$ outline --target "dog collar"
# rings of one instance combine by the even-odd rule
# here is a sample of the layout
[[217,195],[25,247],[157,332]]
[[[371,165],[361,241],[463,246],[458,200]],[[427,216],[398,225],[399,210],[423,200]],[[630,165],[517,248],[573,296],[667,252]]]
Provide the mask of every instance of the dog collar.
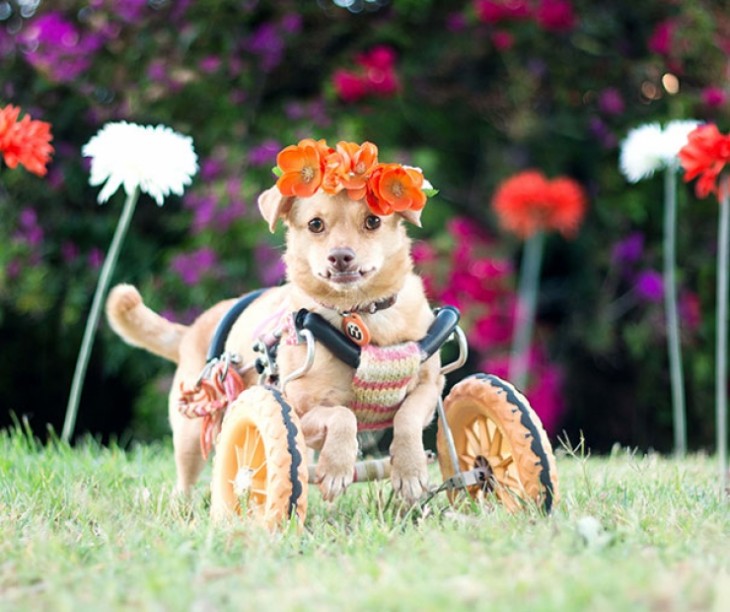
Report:
[[333,310],[344,316],[348,314],[373,314],[379,311],[387,309],[393,306],[397,300],[397,294],[375,301],[363,304],[359,304],[347,309],[343,309],[336,306],[320,302],[320,305],[326,309]]

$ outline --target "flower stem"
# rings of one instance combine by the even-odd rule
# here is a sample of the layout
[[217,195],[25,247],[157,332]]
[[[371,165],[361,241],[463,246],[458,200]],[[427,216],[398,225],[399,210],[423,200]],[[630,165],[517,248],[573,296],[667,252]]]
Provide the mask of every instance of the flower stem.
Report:
[[61,439],[65,442],[69,442],[75,427],[81,393],[93,343],[102,309],[103,301],[116,265],[121,245],[130,223],[140,191],[136,189],[127,195],[108,253],[102,267],[83,336],[81,348],[78,356],[65,416]]
[[675,453],[681,457],[687,453],[687,440],[684,387],[677,297],[676,274],[676,229],[677,203],[676,168],[670,167],[665,170],[664,181],[664,246],[663,250],[664,262],[664,296],[667,325],[667,337],[670,371]]
[[513,385],[520,390],[524,390],[527,379],[529,356],[529,350],[533,331],[536,309],[544,241],[544,232],[538,231],[526,241],[521,264],[517,301],[517,306],[509,365],[509,377]]
[[720,212],[718,237],[717,278],[716,375],[716,425],[717,449],[721,473],[721,481],[722,491],[727,490],[727,348],[728,338],[727,333],[728,323],[727,319],[728,311],[728,250],[730,239],[730,180],[724,176],[720,188]]

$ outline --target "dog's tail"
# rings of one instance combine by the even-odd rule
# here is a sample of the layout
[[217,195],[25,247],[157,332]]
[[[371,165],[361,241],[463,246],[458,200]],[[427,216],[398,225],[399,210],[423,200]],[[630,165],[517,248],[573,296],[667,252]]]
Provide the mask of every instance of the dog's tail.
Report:
[[130,345],[143,348],[153,353],[176,363],[179,361],[179,348],[182,337],[188,328],[183,325],[169,321],[150,309],[144,304],[140,295],[136,288],[128,284],[119,284],[112,289],[106,302],[106,308],[107,318],[112,329],[126,342]]

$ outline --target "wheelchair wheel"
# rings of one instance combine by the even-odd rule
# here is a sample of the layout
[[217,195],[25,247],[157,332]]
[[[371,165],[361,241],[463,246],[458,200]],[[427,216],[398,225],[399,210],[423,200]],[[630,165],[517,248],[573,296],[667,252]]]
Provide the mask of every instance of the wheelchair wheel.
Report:
[[[468,494],[473,498],[480,499],[492,494],[510,510],[516,510],[528,503],[534,503],[548,514],[558,499],[558,479],[553,450],[540,420],[525,397],[509,383],[493,375],[477,374],[456,384],[444,401],[445,416],[452,434],[461,472],[483,467],[487,475],[481,483],[467,487]],[[444,481],[455,474],[442,424],[439,423],[437,438],[438,459]],[[450,491],[451,501],[456,499],[456,491]]]
[[301,525],[306,516],[308,483],[304,441],[297,416],[278,391],[257,385],[246,390],[230,405],[223,421],[213,463],[211,490],[211,514],[214,520],[229,520],[240,515],[249,517],[269,530],[274,530],[291,517],[296,517]]

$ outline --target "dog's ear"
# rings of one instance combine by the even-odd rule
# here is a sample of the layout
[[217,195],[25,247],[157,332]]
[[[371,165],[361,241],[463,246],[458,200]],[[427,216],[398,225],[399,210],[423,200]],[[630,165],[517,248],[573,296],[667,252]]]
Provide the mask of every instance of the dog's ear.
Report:
[[418,227],[422,227],[420,219],[421,215],[421,210],[415,211],[411,210],[407,210],[398,213],[403,219],[417,226]]
[[291,209],[294,199],[293,197],[286,197],[282,195],[278,188],[274,186],[262,193],[258,199],[258,204],[261,214],[268,224],[271,232],[273,233],[279,219],[286,217]]

